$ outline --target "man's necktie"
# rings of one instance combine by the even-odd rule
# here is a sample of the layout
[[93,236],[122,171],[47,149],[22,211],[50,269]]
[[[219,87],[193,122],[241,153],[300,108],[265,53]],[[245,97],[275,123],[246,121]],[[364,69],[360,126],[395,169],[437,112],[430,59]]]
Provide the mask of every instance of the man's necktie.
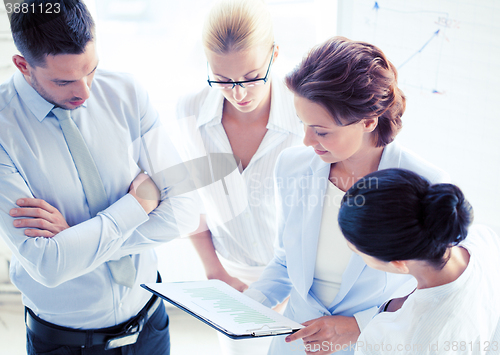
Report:
[[[75,164],[82,184],[92,217],[109,206],[104,187],[95,163],[81,134],[78,128],[71,117],[70,111],[60,108],[54,108],[52,111],[58,120]],[[112,274],[113,278],[117,283],[131,288],[135,283],[136,270],[130,255],[122,257],[120,260],[112,261],[108,261],[107,264]]]

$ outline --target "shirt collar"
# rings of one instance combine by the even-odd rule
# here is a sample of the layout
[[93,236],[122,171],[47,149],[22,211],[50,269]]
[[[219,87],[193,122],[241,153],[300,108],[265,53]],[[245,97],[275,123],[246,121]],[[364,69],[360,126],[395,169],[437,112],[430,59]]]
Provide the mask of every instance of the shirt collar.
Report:
[[[295,119],[299,120],[296,116],[293,101],[293,96],[286,87],[283,81],[279,78],[272,75],[271,96],[272,94],[270,113],[267,128],[272,130],[279,131],[290,132],[299,136],[303,134],[301,126],[292,120]],[[224,100],[224,97],[220,90],[212,89],[208,89],[209,92],[200,111],[199,118],[197,122],[198,127],[205,125],[214,126],[212,125],[221,124]]]
[[293,99],[293,95],[286,86],[283,79],[272,75],[272,96],[269,121],[268,122],[267,128],[273,130],[292,133],[299,136],[303,136],[303,129],[301,124],[299,124],[299,119],[296,114]]
[[209,92],[201,108],[197,122],[197,126],[200,127],[204,125],[212,126],[217,124],[221,124],[224,98],[220,90],[209,88],[206,89],[210,91]]
[[[16,90],[18,94],[29,109],[37,119],[41,122],[51,111],[55,105],[47,101],[41,96],[38,93],[26,80],[21,72],[17,71],[14,75],[14,85]],[[82,106],[86,107],[87,102],[85,102]]]
[[398,142],[395,139],[394,141],[386,145],[384,148],[381,159],[379,165],[378,170],[380,170],[397,167],[398,169],[401,165],[401,155],[402,149]]

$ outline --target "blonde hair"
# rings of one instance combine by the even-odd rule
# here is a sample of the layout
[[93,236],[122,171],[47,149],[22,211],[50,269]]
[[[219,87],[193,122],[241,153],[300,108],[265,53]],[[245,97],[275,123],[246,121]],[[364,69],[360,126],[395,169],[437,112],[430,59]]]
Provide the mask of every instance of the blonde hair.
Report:
[[225,54],[234,51],[242,51],[247,50],[257,45],[263,45],[271,48],[274,42],[274,38],[272,21],[270,13],[263,0],[219,0],[212,8],[209,13],[204,24],[202,42],[205,48],[218,54]]

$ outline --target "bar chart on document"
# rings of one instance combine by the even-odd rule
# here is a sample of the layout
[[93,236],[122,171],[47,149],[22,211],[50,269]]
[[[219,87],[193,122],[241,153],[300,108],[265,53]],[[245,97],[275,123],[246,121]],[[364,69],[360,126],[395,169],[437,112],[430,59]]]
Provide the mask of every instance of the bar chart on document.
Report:
[[229,315],[235,323],[243,325],[256,324],[254,325],[266,324],[271,325],[276,322],[276,321],[245,304],[217,288],[212,286],[213,287],[205,287],[189,289],[185,290],[186,294],[190,294],[193,299],[193,304],[198,300],[205,302],[211,302],[217,315],[222,316]]
[[291,333],[296,330],[303,328],[302,324],[297,323],[266,307],[236,290],[220,280],[208,280],[204,281],[180,282],[156,284],[146,284],[144,287],[210,325],[228,336],[237,338],[243,337],[277,335]]

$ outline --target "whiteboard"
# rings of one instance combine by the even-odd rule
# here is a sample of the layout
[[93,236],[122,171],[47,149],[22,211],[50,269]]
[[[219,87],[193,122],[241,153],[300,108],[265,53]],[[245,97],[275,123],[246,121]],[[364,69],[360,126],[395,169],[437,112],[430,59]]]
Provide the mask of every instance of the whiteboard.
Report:
[[400,86],[407,97],[407,108],[403,118],[404,127],[398,138],[400,142],[426,159],[450,173],[454,183],[461,187],[474,208],[476,222],[487,224],[500,233],[500,205],[500,114],[498,110],[500,98],[500,1],[496,0],[403,0],[339,0],[338,34],[352,39],[370,42],[381,48],[398,69]]

